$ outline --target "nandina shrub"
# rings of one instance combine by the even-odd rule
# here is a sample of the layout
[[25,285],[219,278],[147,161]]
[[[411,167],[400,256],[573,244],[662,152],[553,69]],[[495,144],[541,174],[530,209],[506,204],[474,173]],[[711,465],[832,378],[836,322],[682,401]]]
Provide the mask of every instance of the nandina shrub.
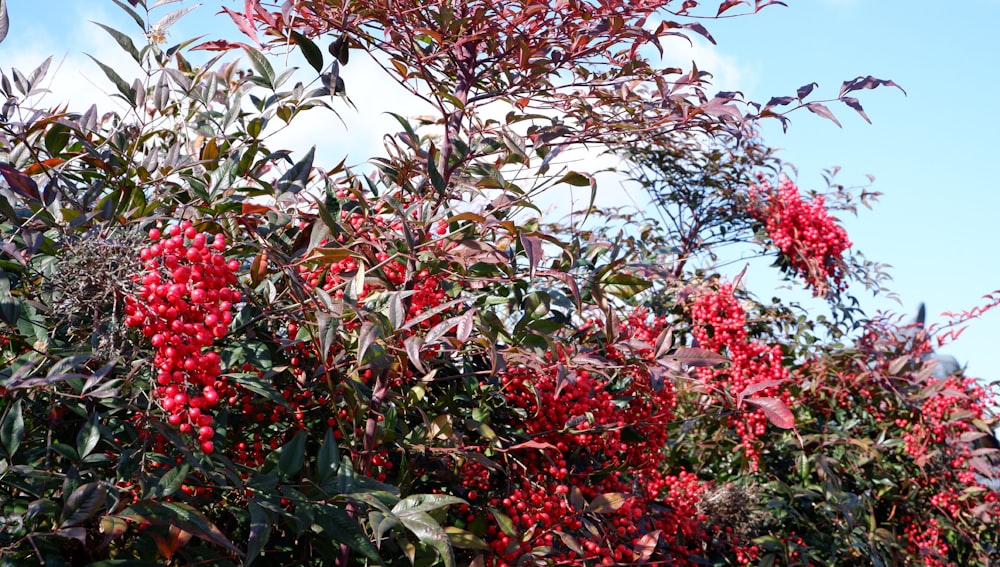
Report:
[[[658,70],[643,54],[663,37],[685,31],[706,35],[693,2],[520,4],[516,3],[288,3],[278,13],[256,1],[226,12],[250,43],[220,40],[160,47],[168,29],[188,8],[151,18],[152,7],[140,0],[119,4],[142,30],[134,36],[104,27],[146,74],[133,82],[99,64],[127,112],[35,108],[47,65],[0,80],[8,119],[0,124],[0,362],[0,507],[0,563],[303,565],[890,564],[986,563],[995,543],[989,452],[968,444],[984,441],[991,419],[978,384],[958,375],[932,378],[921,365],[927,339],[879,342],[887,330],[857,311],[841,285],[852,279],[880,291],[875,266],[838,258],[847,248],[816,249],[813,231],[787,230],[775,254],[782,263],[804,250],[823,261],[832,318],[802,315],[794,304],[761,305],[746,289],[715,274],[726,244],[751,242],[764,212],[789,205],[807,213],[799,225],[837,228],[827,213],[793,195],[753,193],[753,172],[781,167],[754,134],[753,118],[773,116],[794,100],[820,115],[829,112],[804,89],[763,105],[743,104],[735,92],[711,97],[701,71]],[[346,101],[348,60],[362,48],[388,54],[387,70],[438,114],[415,125],[403,117],[370,168],[318,167],[315,154],[274,147],[272,130]],[[558,156],[581,142],[596,142],[630,160],[632,170],[663,206],[682,205],[674,224],[590,208],[583,215],[597,224],[548,225],[532,214],[536,194],[559,184],[595,187],[594,172],[565,170]],[[269,52],[295,50],[316,73],[316,88],[295,84]],[[850,93],[893,83],[862,76],[844,84],[840,100],[860,111]],[[793,263],[789,274],[820,290],[814,273]],[[202,51],[241,51],[247,59],[197,58]],[[326,56],[315,42],[324,30],[337,30]],[[498,120],[487,105],[507,105]]]

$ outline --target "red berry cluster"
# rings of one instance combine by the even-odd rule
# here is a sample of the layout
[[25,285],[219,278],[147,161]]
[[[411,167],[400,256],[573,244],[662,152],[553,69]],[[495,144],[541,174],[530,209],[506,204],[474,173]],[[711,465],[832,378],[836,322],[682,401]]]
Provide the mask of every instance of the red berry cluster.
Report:
[[512,463],[501,482],[489,482],[490,472],[477,462],[467,462],[460,478],[472,505],[486,504],[509,518],[515,535],[492,525],[487,529],[488,541],[496,553],[495,566],[508,566],[523,563],[538,548],[548,548],[546,559],[558,564],[630,564],[649,559],[650,542],[657,542],[655,558],[682,564],[703,539],[697,504],[706,486],[692,474],[682,471],[673,475],[663,470],[668,422],[673,419],[677,396],[669,383],[654,389],[642,361],[652,356],[651,349],[625,347],[654,340],[664,325],[661,318],[648,318],[645,312],[636,312],[621,326],[628,338],[620,347],[606,346],[607,369],[573,366],[573,354],[556,351],[545,364],[509,366],[501,375],[501,385],[509,407],[516,411],[509,423],[531,442],[511,449]]
[[[746,327],[746,313],[733,293],[733,286],[729,283],[720,285],[717,291],[705,293],[698,297],[691,308],[692,332],[700,347],[725,354],[731,362],[721,367],[701,367],[697,369],[698,377],[708,385],[721,389],[728,395],[718,396],[724,400],[734,400],[749,386],[769,381],[786,381],[790,375],[782,363],[782,353],[779,345],[768,346],[756,340],[749,339]],[[752,470],[757,470],[759,459],[759,447],[756,439],[764,433],[768,419],[761,410],[744,407],[744,411],[729,418],[729,425],[735,429],[742,439],[742,447]],[[754,393],[754,397],[767,397],[778,398],[788,406],[790,395],[778,385],[772,385]]]
[[804,278],[807,286],[813,290],[814,295],[822,296],[833,290],[842,290],[846,288],[846,268],[842,255],[852,244],[844,230],[830,214],[824,205],[824,199],[821,194],[809,201],[803,200],[796,185],[787,178],[781,177],[779,188],[775,189],[763,178],[760,185],[749,187],[749,210],[756,220],[764,223],[766,231],[788,263],[791,272]]
[[225,337],[232,319],[232,305],[242,299],[240,292],[233,288],[237,281],[238,260],[225,260],[226,240],[222,234],[210,235],[197,230],[189,220],[166,228],[165,234],[155,228],[149,231],[150,245],[140,251],[145,271],[138,279],[139,286],[137,296],[126,299],[126,326],[140,328],[154,349],[154,365],[157,370],[154,394],[160,405],[169,414],[168,421],[183,432],[196,434],[202,450],[210,454],[214,449],[211,409],[218,403],[221,359],[218,353],[210,349],[215,339]]

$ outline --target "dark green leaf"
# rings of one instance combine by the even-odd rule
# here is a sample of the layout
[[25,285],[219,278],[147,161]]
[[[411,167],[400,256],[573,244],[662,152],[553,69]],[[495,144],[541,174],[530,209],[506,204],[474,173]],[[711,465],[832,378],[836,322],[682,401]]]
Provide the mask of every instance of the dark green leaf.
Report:
[[263,80],[265,86],[274,91],[275,85],[275,76],[273,68],[263,53],[249,46],[244,46],[244,49],[247,53],[250,59],[251,64],[254,69]]
[[107,495],[107,490],[102,482],[91,482],[78,487],[70,495],[65,502],[62,513],[62,520],[60,527],[65,528],[79,525],[87,521],[103,508]]
[[253,501],[249,502],[250,524],[250,532],[247,547],[247,557],[244,566],[249,567],[260,554],[270,537],[272,529],[272,523],[267,513],[260,505]]
[[94,57],[88,54],[89,57],[99,66],[106,76],[106,77],[112,81],[124,99],[134,106],[135,102],[135,95],[131,91],[130,85],[124,81],[118,73],[111,67],[103,63]]
[[426,513],[421,512],[398,517],[401,523],[416,536],[424,544],[434,548],[442,559],[445,567],[455,567],[455,560],[450,540],[441,526],[433,517]]
[[317,460],[317,471],[318,479],[321,484],[337,473],[340,466],[340,460],[338,444],[334,434],[333,428],[328,428],[324,438],[324,442],[320,449]]
[[9,405],[2,422],[0,422],[0,441],[6,450],[8,457],[13,456],[16,452],[20,445],[24,435],[24,424],[22,412],[22,404],[20,398]]
[[392,512],[401,517],[411,514],[423,513],[429,511],[455,504],[466,504],[465,500],[454,496],[434,494],[416,494],[408,497],[400,501],[392,508]]
[[99,22],[91,22],[94,23],[106,31],[137,63],[141,63],[141,57],[138,50],[129,36],[117,30]]
[[373,543],[358,523],[345,511],[337,507],[329,505],[319,505],[315,521],[328,536],[341,543],[345,544],[368,559],[381,565],[385,565]]
[[278,464],[278,469],[284,476],[290,478],[300,471],[304,463],[306,440],[306,436],[305,431],[299,430],[291,440],[279,449],[280,453]]
[[318,73],[322,73],[324,65],[322,52],[314,42],[299,32],[291,30],[291,38],[300,48],[306,60]]
[[200,538],[238,554],[242,555],[241,551],[227,539],[225,535],[204,515],[186,504],[173,502],[157,502],[146,500],[124,509],[120,515],[159,525],[175,526]]
[[100,433],[98,417],[98,413],[92,413],[87,422],[80,430],[77,435],[76,442],[77,451],[81,459],[90,454],[96,447],[100,439]]

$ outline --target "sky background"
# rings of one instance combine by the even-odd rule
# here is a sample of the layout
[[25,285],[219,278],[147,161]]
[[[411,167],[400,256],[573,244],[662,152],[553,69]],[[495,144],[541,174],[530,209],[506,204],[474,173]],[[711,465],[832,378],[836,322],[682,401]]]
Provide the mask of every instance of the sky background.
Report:
[[[842,103],[830,103],[843,128],[801,109],[794,114],[787,134],[776,121],[765,123],[763,139],[798,169],[797,182],[804,189],[824,189],[823,170],[839,165],[838,182],[848,186],[865,184],[867,173],[875,177],[872,189],[883,194],[875,209],[841,219],[856,247],[870,259],[891,264],[892,284],[902,303],[862,295],[862,306],[871,314],[878,308],[913,314],[921,301],[927,304],[929,322],[941,321],[940,312],[965,310],[984,303],[982,296],[1000,288],[997,247],[1000,204],[996,167],[1000,162],[995,97],[1000,91],[1000,35],[993,29],[1000,18],[999,0],[964,0],[946,9],[939,5],[901,0],[786,0],[788,7],[770,6],[755,16],[704,22],[718,43],[675,44],[669,47],[671,59],[697,62],[699,68],[713,72],[718,90],[741,90],[750,100],[767,101],[771,96],[792,95],[798,87],[814,81],[819,84],[811,99],[834,98],[842,82],[865,74],[896,81],[908,94],[885,87],[857,94],[874,124],[870,125]],[[109,84],[84,51],[113,66],[129,81],[138,71],[107,34],[89,22],[100,21],[140,38],[136,25],[109,0],[9,0],[11,31],[0,47],[0,69],[28,72],[52,54],[50,105],[68,99],[76,109],[92,102],[105,103]],[[384,111],[418,115],[422,110],[370,64],[354,56],[343,72],[356,110],[339,108],[345,126],[332,116],[312,118],[271,145],[303,148],[318,143],[317,163],[336,164],[345,153],[353,164],[380,153],[382,134],[398,129]],[[969,373],[987,381],[1000,380],[1000,359],[995,339],[1000,338],[999,310],[973,322],[959,340],[943,349],[968,367]],[[169,44],[198,35],[239,39],[229,17],[214,15],[222,4],[238,9],[243,2],[208,0],[170,29]],[[621,187],[602,188],[602,199],[621,204]],[[159,14],[198,3],[182,0],[160,9]],[[772,290],[751,288],[767,298]],[[628,200],[641,202],[642,195],[628,195]]]

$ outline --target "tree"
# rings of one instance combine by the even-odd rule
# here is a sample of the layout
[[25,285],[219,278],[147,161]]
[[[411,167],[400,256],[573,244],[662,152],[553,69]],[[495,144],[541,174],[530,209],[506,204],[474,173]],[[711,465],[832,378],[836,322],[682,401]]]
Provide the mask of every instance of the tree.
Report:
[[[0,78],[8,102],[0,128],[1,314],[0,489],[2,562],[39,558],[49,564],[397,565],[652,564],[986,564],[995,552],[994,492],[987,487],[992,449],[976,448],[992,424],[985,390],[961,374],[935,378],[923,362],[931,335],[857,312],[844,281],[880,284],[873,267],[847,257],[850,244],[826,205],[853,206],[835,192],[802,196],[753,129],[756,119],[785,116],[789,104],[832,117],[823,102],[805,102],[813,87],[757,105],[729,92],[710,96],[704,70],[658,69],[650,60],[666,35],[707,32],[692,2],[298,2],[274,11],[256,1],[226,12],[248,42],[219,39],[160,47],[165,30],[190,9],[158,14],[142,0],[117,3],[137,23],[146,41],[101,25],[146,72],[133,82],[96,60],[128,110],[121,113],[32,107],[48,65]],[[438,115],[419,122],[397,115],[400,127],[368,174],[271,146],[270,131],[338,106],[349,85],[339,71],[362,51],[368,52],[411,93],[430,102]],[[630,212],[586,210],[594,224],[562,226],[531,214],[537,194],[564,185],[597,187],[593,171],[570,171],[560,160],[583,146],[620,155],[666,213],[667,224]],[[755,247],[829,303],[833,317],[812,316],[793,303],[764,304],[713,270],[730,242]],[[317,74],[315,89],[296,83],[271,54],[298,50]],[[894,83],[863,76],[845,83],[836,99],[863,113],[852,92]],[[781,3],[726,1],[710,17]],[[196,63],[197,51],[240,51],[245,61],[218,55]],[[329,60],[316,41],[330,32]]]

